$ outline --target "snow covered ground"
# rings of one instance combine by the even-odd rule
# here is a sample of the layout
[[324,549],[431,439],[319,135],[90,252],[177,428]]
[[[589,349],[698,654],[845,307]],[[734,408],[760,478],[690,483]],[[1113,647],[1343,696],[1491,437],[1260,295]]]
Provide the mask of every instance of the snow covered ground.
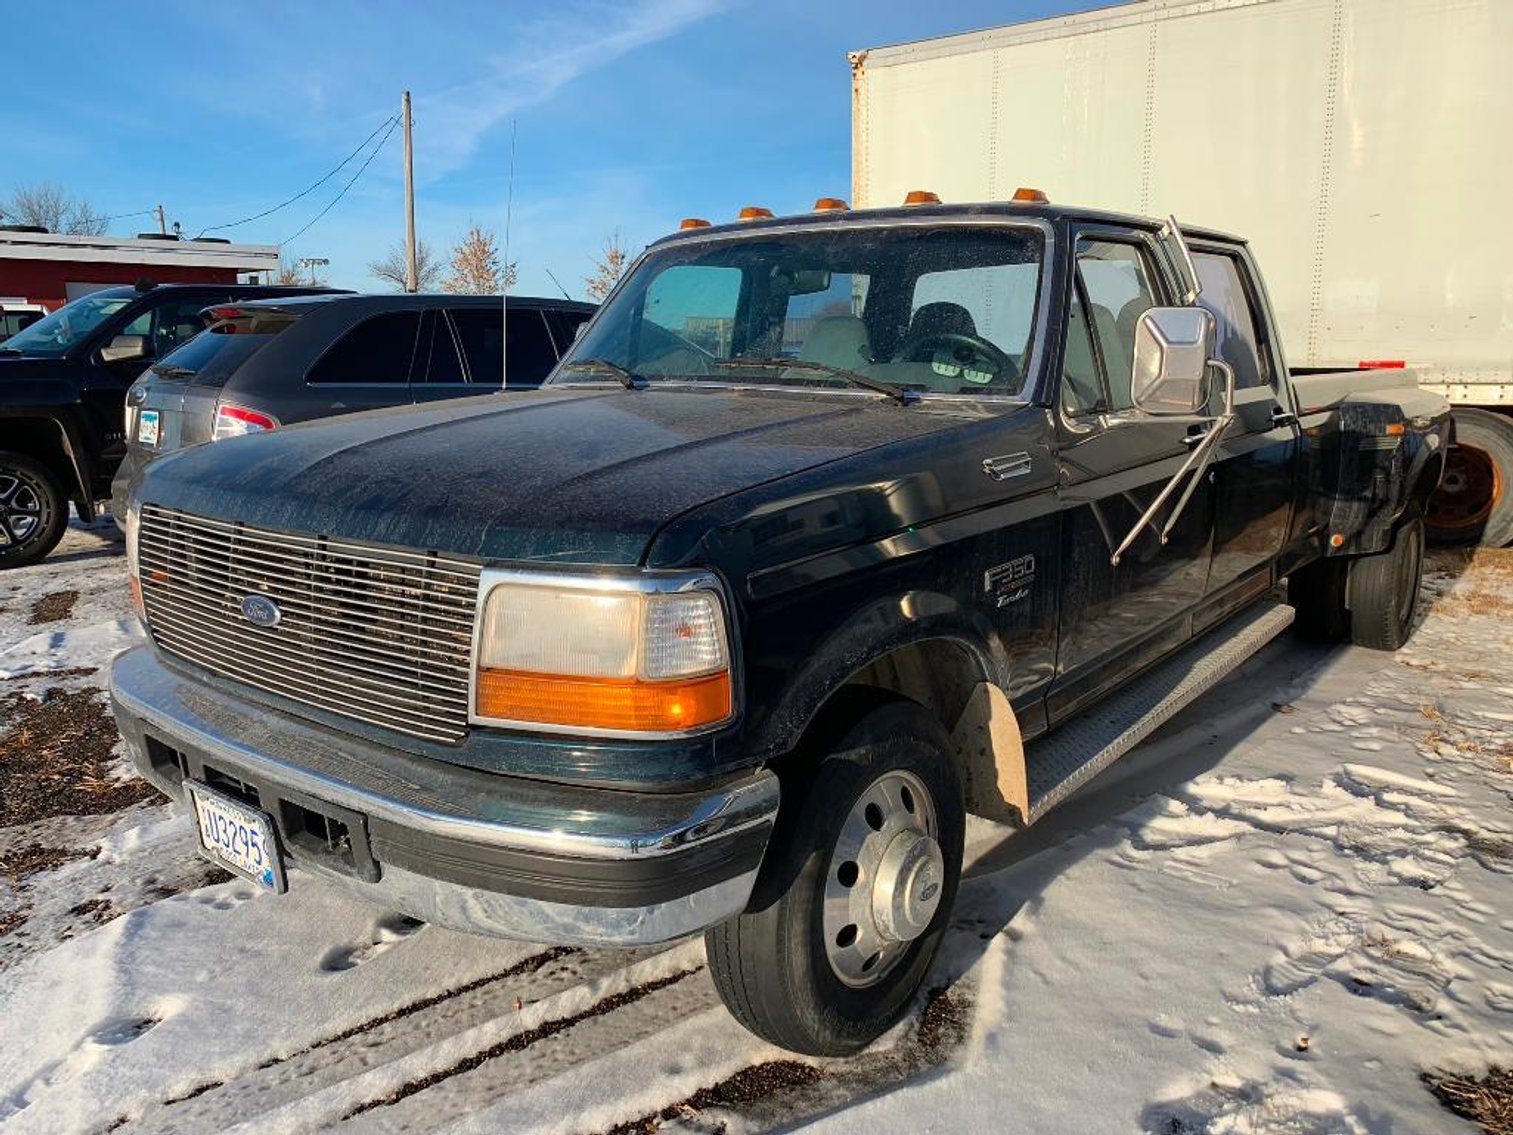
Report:
[[[186,810],[136,793],[82,691],[103,687],[107,659],[139,634],[127,606],[119,547],[107,525],[72,532],[45,564],[0,576],[0,747],[13,761],[0,772],[0,862],[0,1127],[7,1132],[309,1131],[611,1132],[785,1129],[1061,1133],[1309,1132],[1392,1135],[1473,1130],[1434,1101],[1420,1074],[1513,1064],[1513,643],[1513,555],[1437,558],[1418,637],[1398,656],[1277,641],[1059,812],[1016,839],[987,824],[973,828],[969,876],[927,1002],[886,1040],[852,1061],[797,1061],[748,1037],[720,1009],[697,942],[628,954],[473,939],[374,910],[297,874],[287,896],[261,897],[196,858]],[[72,780],[37,793],[30,754],[58,750]],[[70,814],[46,815],[56,797]]]

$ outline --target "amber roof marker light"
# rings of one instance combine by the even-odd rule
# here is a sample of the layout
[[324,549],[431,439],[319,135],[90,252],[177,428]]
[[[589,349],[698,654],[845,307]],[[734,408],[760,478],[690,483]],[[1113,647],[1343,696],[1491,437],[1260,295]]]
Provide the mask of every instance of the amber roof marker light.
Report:
[[850,210],[846,200],[836,197],[820,197],[814,202],[813,212],[842,212]]
[[689,230],[707,227],[711,227],[711,222],[703,218],[689,217],[683,219],[678,226],[680,230]]
[[773,218],[774,214],[771,209],[757,206],[746,206],[741,209],[738,218],[741,222],[748,221]]
[[1011,200],[1018,203],[1030,203],[1045,204],[1049,202],[1048,196],[1042,190],[1029,187],[1018,187],[1013,194]]
[[915,189],[907,192],[903,204],[907,206],[929,204],[941,204],[941,198],[932,191]]

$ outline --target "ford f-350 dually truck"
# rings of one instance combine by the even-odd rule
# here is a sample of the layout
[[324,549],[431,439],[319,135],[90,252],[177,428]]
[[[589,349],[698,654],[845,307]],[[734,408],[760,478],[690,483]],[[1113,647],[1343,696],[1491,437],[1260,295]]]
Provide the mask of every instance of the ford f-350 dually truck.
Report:
[[184,451],[158,461],[137,487],[127,524],[130,583],[151,642],[118,657],[110,681],[119,726],[143,776],[192,807],[204,853],[275,892],[333,881],[412,917],[469,930],[554,943],[645,944],[704,932],[714,981],[736,1018],[759,1035],[801,1053],[851,1053],[879,1036],[913,1004],[949,920],[960,874],[966,813],[1028,826],[1286,628],[1393,650],[1411,634],[1422,563],[1424,504],[1440,479],[1450,432],[1448,405],[1402,371],[1289,378],[1260,275],[1244,241],[1218,232],[1054,204],[1023,190],[1010,202],[948,206],[919,191],[903,207],[854,211],[829,198],[801,217],[750,209],[733,225],[693,220],[643,253],[541,390],[365,414]]

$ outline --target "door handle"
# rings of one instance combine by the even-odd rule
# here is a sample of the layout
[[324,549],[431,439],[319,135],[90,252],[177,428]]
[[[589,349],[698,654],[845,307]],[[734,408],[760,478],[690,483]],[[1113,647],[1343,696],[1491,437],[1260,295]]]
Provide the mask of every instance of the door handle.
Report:
[[1273,409],[1270,420],[1273,428],[1279,428],[1297,423],[1297,415],[1279,406]]
[[1193,430],[1187,433],[1181,441],[1190,448],[1202,443],[1206,437],[1207,438],[1210,432],[1208,428],[1202,428]]

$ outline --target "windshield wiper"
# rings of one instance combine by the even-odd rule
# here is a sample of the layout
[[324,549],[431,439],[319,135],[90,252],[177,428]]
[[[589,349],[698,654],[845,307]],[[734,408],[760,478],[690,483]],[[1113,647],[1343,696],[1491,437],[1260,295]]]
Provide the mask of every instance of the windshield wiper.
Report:
[[20,349],[11,347],[0,347],[0,355],[22,355],[23,353]]
[[168,378],[191,378],[198,373],[197,370],[173,364],[160,364],[152,367],[153,372]]
[[884,383],[847,369],[809,360],[782,358],[752,359],[741,358],[713,360],[716,366],[734,368],[746,367],[772,369],[789,369],[800,368],[812,370],[842,379],[854,385],[879,393],[904,405],[910,405],[919,401],[919,392]]
[[562,365],[564,371],[572,369],[597,370],[611,374],[627,389],[644,390],[650,385],[645,377],[609,360],[600,358],[574,360]]

